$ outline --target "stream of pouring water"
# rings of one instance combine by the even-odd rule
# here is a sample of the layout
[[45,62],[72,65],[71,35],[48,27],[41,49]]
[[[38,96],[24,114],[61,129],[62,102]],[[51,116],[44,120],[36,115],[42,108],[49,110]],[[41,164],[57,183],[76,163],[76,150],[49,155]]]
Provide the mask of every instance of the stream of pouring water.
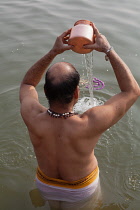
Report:
[[88,89],[87,89],[89,92],[89,97],[84,97],[78,100],[78,101],[74,108],[75,112],[81,113],[87,110],[92,107],[103,104],[103,102],[99,100],[97,100],[94,96],[93,89],[94,91],[93,82],[93,77],[94,79],[93,72],[93,51],[92,53],[86,54],[83,55],[84,66],[84,70],[83,75],[85,78],[84,80],[85,84],[88,84]]
[[88,82],[88,86],[90,97],[90,102],[91,106],[95,106],[96,105],[95,103],[93,91],[93,52],[89,54],[85,54],[83,55],[84,57],[85,65],[87,76]]

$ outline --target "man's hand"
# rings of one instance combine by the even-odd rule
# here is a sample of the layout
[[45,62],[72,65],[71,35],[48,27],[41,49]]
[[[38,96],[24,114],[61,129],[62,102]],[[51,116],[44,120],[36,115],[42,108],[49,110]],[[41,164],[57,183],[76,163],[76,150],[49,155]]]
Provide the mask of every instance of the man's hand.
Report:
[[105,36],[101,34],[94,24],[93,23],[94,37],[94,43],[89,45],[84,45],[84,48],[87,49],[92,49],[97,51],[106,53],[109,48],[111,47],[108,41]]
[[73,46],[72,45],[68,45],[68,41],[71,30],[70,28],[69,30],[68,30],[64,32],[59,36],[58,36],[52,49],[52,51],[56,54],[60,54],[67,50],[73,49],[72,48]]

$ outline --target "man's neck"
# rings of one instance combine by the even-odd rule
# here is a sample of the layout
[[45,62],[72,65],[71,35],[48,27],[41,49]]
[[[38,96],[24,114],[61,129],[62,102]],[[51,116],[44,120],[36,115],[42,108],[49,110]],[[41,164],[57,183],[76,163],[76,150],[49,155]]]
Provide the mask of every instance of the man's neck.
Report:
[[73,105],[73,103],[67,104],[60,104],[56,103],[58,104],[54,104],[50,106],[50,109],[55,112],[57,113],[61,113],[72,112],[73,110],[74,103]]

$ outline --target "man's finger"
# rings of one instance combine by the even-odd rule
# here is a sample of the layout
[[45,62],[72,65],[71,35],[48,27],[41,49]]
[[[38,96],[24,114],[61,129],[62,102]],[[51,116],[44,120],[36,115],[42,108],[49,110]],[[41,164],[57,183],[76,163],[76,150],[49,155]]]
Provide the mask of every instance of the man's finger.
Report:
[[86,49],[93,49],[93,45],[83,45],[83,48]]
[[59,36],[63,37],[67,36],[69,33],[70,35],[71,29],[68,29],[68,30],[64,32]]
[[97,37],[100,33],[98,29],[97,30],[96,26],[94,26],[94,32]]
[[66,40],[63,41],[64,44],[68,44],[68,41]]
[[64,47],[65,50],[69,50],[73,48],[75,46],[71,45],[68,45]]
[[64,40],[68,40],[69,38],[69,36],[65,36],[64,39]]
[[84,49],[94,49],[92,50],[97,49],[97,44],[95,43],[96,44],[91,44],[87,45],[89,44],[83,46]]

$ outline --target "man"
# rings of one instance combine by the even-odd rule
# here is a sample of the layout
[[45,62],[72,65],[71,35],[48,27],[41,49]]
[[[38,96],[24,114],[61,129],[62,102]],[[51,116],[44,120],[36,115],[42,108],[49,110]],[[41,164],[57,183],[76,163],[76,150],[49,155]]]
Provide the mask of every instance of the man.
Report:
[[41,79],[45,71],[57,55],[64,52],[64,51],[72,49],[72,46],[67,45],[68,37],[69,39],[70,30],[65,32],[57,38],[53,48],[42,58],[31,67],[26,74],[21,84],[20,92],[21,114],[29,132],[30,138],[34,148],[38,163],[38,166],[36,180],[37,185],[45,199],[51,200],[76,201],[81,200],[91,195],[97,189],[99,178],[98,162],[94,154],[94,149],[98,141],[101,134],[121,119],[127,111],[134,103],[140,95],[139,87],[128,67],[117,54],[103,35],[99,33],[98,29],[93,25],[95,33],[95,43],[84,46],[84,48],[93,49],[106,54],[111,64],[120,87],[120,93],[110,98],[104,105],[91,108],[80,115],[73,113],[73,105],[77,102],[79,95],[79,75],[75,68],[71,64],[64,62],[57,63],[50,67],[46,74],[44,89],[49,102],[49,109],[43,106],[39,102],[37,92],[35,88]]

